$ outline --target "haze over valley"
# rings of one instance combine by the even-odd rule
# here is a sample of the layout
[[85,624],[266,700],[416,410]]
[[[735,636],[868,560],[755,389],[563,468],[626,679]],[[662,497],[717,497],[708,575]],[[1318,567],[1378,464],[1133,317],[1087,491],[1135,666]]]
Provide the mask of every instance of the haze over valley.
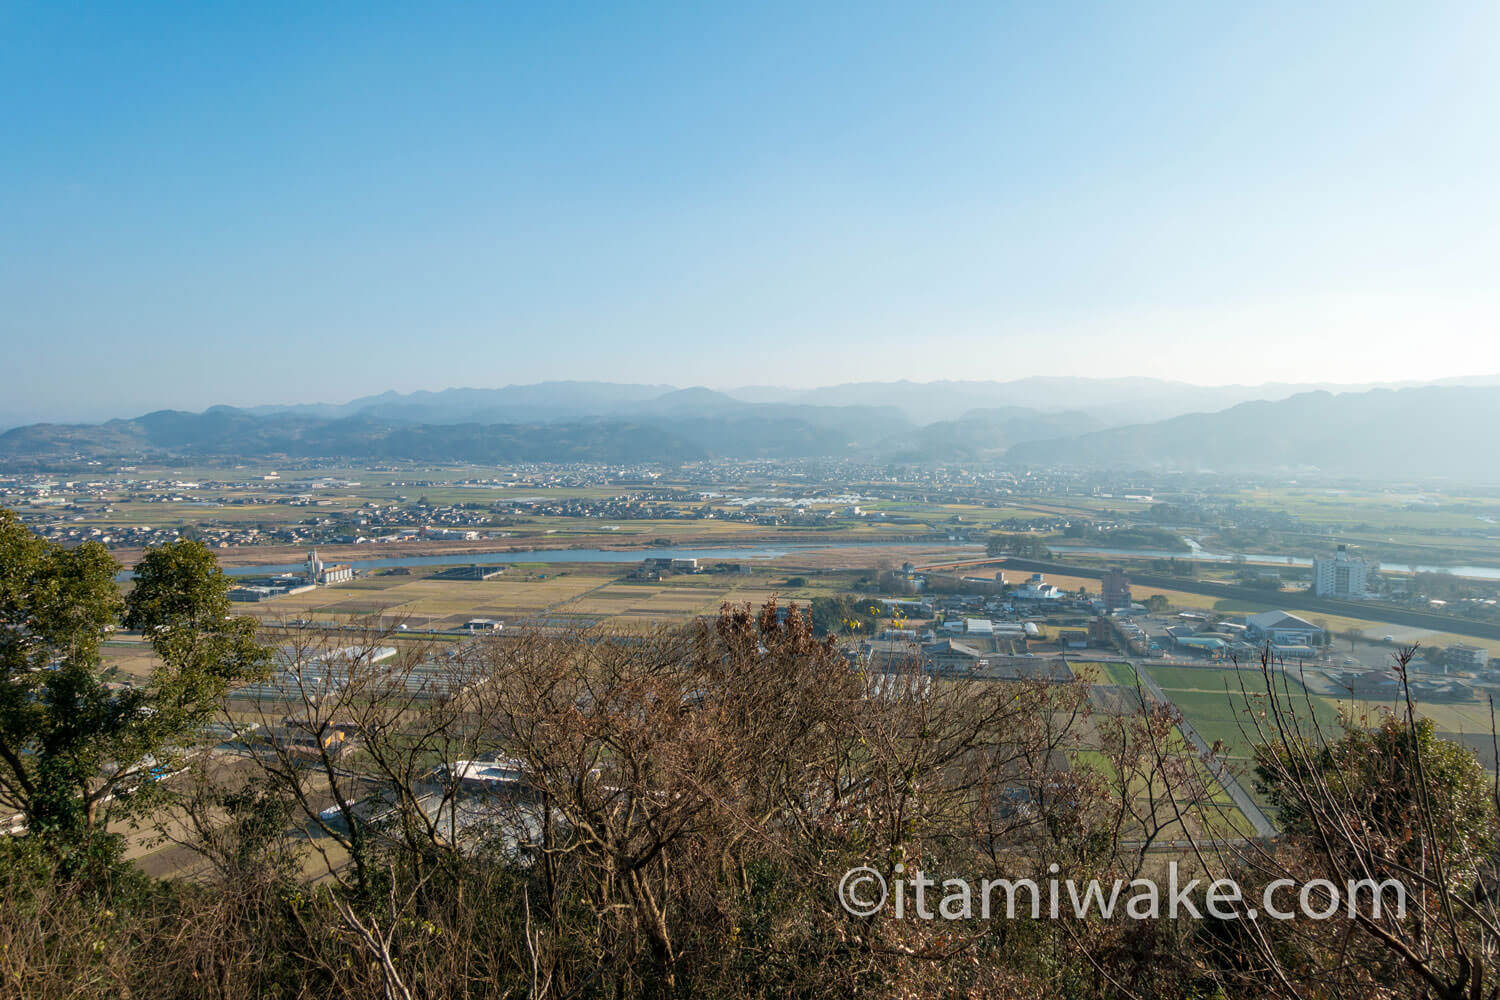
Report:
[[212,408],[199,414],[165,410],[99,424],[35,424],[0,433],[0,460],[20,466],[171,458],[350,459],[490,463],[562,461],[671,463],[719,458],[833,458],[924,463],[966,461],[1124,469],[1251,472],[1298,471],[1369,477],[1395,470],[1408,477],[1463,478],[1500,457],[1491,429],[1500,415],[1500,388],[1477,379],[1406,388],[1284,385],[1204,387],[1146,379],[1031,378],[1011,382],[865,383],[795,391],[757,387],[730,391],[592,382],[572,382],[371,396],[340,404]]

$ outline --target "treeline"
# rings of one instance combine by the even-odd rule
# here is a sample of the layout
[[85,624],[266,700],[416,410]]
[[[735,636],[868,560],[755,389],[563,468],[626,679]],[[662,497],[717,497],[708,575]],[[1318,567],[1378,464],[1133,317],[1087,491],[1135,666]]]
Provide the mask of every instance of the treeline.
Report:
[[[302,631],[273,659],[221,600],[225,583],[207,550],[186,542],[149,554],[123,602],[102,549],[50,547],[7,516],[0,524],[0,802],[23,818],[0,852],[0,995],[45,998],[914,997],[1489,997],[1496,987],[1496,795],[1472,756],[1410,715],[1309,732],[1275,663],[1250,673],[1256,778],[1287,830],[1271,843],[1253,839],[1170,709],[1145,696],[1105,711],[1083,680],[932,678],[916,669],[867,676],[802,614],[732,607],[710,623],[640,635],[534,633],[488,639],[458,650],[416,649],[380,663],[359,654],[394,637],[390,621],[332,639]],[[944,878],[1156,880],[1173,859],[1200,882],[1186,893],[1204,920],[1102,918],[1019,908],[1014,919],[937,910]],[[1205,904],[1212,879],[1234,877],[1251,898],[1278,879],[1343,881],[1352,874],[1405,880],[1412,904],[1365,919],[1250,921],[1244,909],[1216,917]],[[840,899],[845,873],[863,866],[894,884],[924,871],[936,880],[926,907],[856,916]],[[99,676],[100,641],[113,624],[141,630],[162,662],[146,684],[117,689]],[[230,687],[251,678],[282,692],[253,732],[204,734]],[[192,862],[178,878],[149,878],[131,863],[128,847],[155,830]],[[858,608],[823,605],[825,626]]]

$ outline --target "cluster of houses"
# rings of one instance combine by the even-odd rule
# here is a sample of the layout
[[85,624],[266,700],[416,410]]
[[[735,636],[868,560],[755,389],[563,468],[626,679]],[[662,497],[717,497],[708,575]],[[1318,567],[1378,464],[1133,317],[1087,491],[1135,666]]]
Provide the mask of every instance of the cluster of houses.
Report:
[[[1023,663],[1044,654],[1099,646],[1116,647],[1112,630],[1103,618],[1107,610],[1101,599],[1063,591],[1038,572],[1018,585],[1008,585],[1002,572],[991,577],[955,578],[956,592],[877,600],[883,617],[893,624],[849,650],[851,657],[874,669],[898,666],[919,658],[930,671],[939,674],[1027,674],[1039,668],[1035,663]],[[926,584],[909,563],[897,575]]]
[[[1038,652],[1071,652],[1103,647],[1145,657],[1184,656],[1206,659],[1252,661],[1268,648],[1273,657],[1285,661],[1327,659],[1330,638],[1324,628],[1288,610],[1266,610],[1233,622],[1186,610],[1161,634],[1149,634],[1140,615],[1145,610],[1131,601],[1128,578],[1119,569],[1105,573],[1099,596],[1064,592],[1037,573],[1018,585],[1006,587],[1003,574],[980,579],[952,594],[880,599],[881,611],[895,624],[862,643],[857,655],[867,662],[920,656],[933,672],[950,673],[962,666],[983,671],[997,659],[1033,656]],[[1489,653],[1482,647],[1454,646],[1445,667],[1472,673],[1485,670]],[[906,565],[897,576],[924,585],[933,583]]]

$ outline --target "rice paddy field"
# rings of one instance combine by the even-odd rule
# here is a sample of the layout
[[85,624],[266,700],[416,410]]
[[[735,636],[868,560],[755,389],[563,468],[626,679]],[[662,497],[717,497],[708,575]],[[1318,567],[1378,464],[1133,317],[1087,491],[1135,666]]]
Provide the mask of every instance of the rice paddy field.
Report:
[[1418,491],[1361,492],[1337,489],[1284,488],[1244,489],[1233,495],[1242,504],[1268,509],[1282,510],[1301,519],[1325,525],[1354,527],[1362,525],[1388,532],[1416,532],[1423,538],[1430,538],[1431,533],[1449,531],[1487,531],[1493,524],[1485,519],[1500,512],[1494,497],[1435,496]]
[[350,624],[376,617],[415,629],[447,630],[459,627],[472,618],[496,618],[511,626],[527,623],[555,627],[584,627],[595,624],[633,628],[686,622],[701,615],[715,614],[724,602],[760,604],[775,596],[784,603],[841,592],[840,577],[810,576],[799,586],[787,587],[788,572],[758,568],[750,574],[710,573],[667,577],[659,581],[628,579],[633,566],[576,564],[560,565],[516,564],[500,576],[486,580],[435,579],[431,574],[372,575],[347,583],[237,607],[269,624],[301,620]]
[[345,624],[376,616],[398,620],[412,628],[435,629],[455,628],[474,617],[500,618],[511,621],[569,601],[588,590],[610,583],[613,577],[578,567],[554,573],[530,572],[518,566],[499,578],[481,581],[440,580],[416,575],[373,576],[338,585],[243,606],[245,611],[269,623],[302,619]]
[[1097,685],[1116,686],[1135,689],[1137,683],[1135,669],[1130,663],[1122,661],[1092,661],[1074,660],[1070,658],[1068,664],[1075,674]]
[[[1093,699],[1096,710],[1107,714],[1136,710],[1136,670],[1145,670],[1180,713],[1207,743],[1221,746],[1220,755],[1236,773],[1248,792],[1264,805],[1249,776],[1258,726],[1269,727],[1269,700],[1260,668],[1225,665],[1180,666],[1149,662],[1138,666],[1124,661],[1069,661],[1075,673],[1097,685]],[[1308,739],[1339,737],[1342,719],[1358,725],[1375,725],[1388,713],[1403,711],[1401,706],[1390,701],[1356,698],[1340,692],[1335,682],[1319,670],[1305,674],[1305,685],[1295,672],[1273,675],[1283,707],[1297,717]],[[1489,703],[1481,699],[1451,702],[1417,701],[1417,714],[1432,719],[1441,737],[1470,747],[1488,769],[1494,770],[1496,758]],[[1231,806],[1227,811],[1237,817]]]
[[134,636],[115,636],[105,641],[101,651],[103,665],[107,673],[113,669],[116,679],[137,681],[145,679],[160,661],[148,643]]

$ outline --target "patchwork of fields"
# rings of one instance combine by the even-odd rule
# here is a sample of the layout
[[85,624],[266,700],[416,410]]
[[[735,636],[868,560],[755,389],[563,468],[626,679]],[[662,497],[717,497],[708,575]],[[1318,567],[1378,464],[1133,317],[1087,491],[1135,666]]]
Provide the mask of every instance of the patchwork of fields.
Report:
[[748,574],[707,574],[666,578],[660,581],[629,580],[618,565],[571,564],[565,568],[525,564],[512,567],[503,575],[487,580],[447,580],[425,575],[389,575],[364,577],[349,583],[242,606],[246,612],[269,624],[301,620],[350,624],[373,616],[414,629],[455,629],[474,617],[501,619],[509,625],[526,623],[577,626],[599,623],[623,627],[680,623],[717,612],[723,602],[761,604],[775,596],[782,601],[807,601],[812,597],[838,592],[836,585],[813,578],[794,588],[783,586],[787,576],[764,571]]
[[[1241,766],[1250,763],[1252,746],[1257,740],[1256,720],[1265,726],[1268,701],[1264,679],[1257,668],[1165,666],[1153,663],[1145,667],[1184,716],[1208,742],[1222,741],[1227,759]],[[1385,713],[1401,711],[1401,707],[1390,701],[1372,700],[1338,693],[1319,676],[1310,676],[1306,687],[1294,676],[1277,674],[1275,679],[1285,705],[1290,706],[1307,725],[1315,725],[1326,734],[1337,734],[1341,717],[1372,725]],[[1417,714],[1432,719],[1442,737],[1470,745],[1490,768],[1495,767],[1489,704],[1478,699],[1458,702],[1416,701]]]
[[[1097,710],[1106,714],[1133,711],[1138,707],[1136,670],[1143,668],[1202,739],[1216,747],[1256,802],[1265,807],[1264,797],[1257,794],[1249,774],[1253,763],[1253,748],[1269,725],[1267,684],[1258,667],[1237,668],[1224,665],[1180,666],[1153,662],[1139,667],[1123,661],[1069,661],[1075,672],[1098,686],[1092,699]],[[1343,718],[1365,725],[1377,723],[1384,714],[1401,710],[1400,705],[1341,695],[1321,673],[1308,676],[1306,686],[1293,674],[1272,675],[1283,707],[1296,715],[1308,738],[1337,738]],[[1478,699],[1459,702],[1416,702],[1417,713],[1433,720],[1441,737],[1468,745],[1490,771],[1496,768],[1489,704]]]

